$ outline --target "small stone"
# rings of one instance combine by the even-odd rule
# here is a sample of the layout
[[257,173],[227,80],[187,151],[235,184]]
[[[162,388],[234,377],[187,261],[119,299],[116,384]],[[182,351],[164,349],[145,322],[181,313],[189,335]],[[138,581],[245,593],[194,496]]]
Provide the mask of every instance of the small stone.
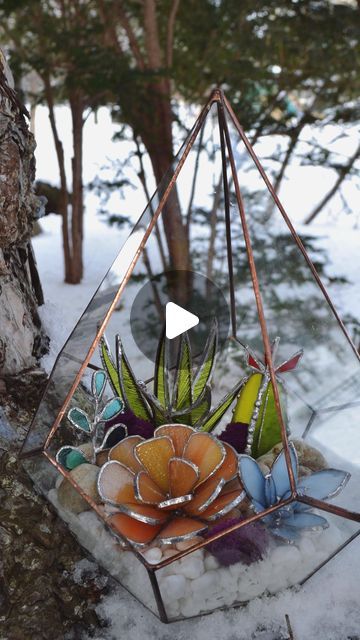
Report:
[[215,557],[211,555],[206,555],[204,560],[204,564],[207,571],[216,569],[220,566],[219,563]]
[[[99,505],[101,501],[97,491],[97,480],[99,469],[96,465],[92,465],[84,463],[70,471],[70,475],[83,491]],[[58,490],[58,501],[63,508],[73,513],[77,514],[90,509],[90,505],[82,497],[65,477]]]
[[150,549],[143,553],[143,555],[148,562],[152,564],[157,564],[162,558],[162,552],[158,547],[154,547]]
[[169,603],[178,600],[184,596],[186,591],[186,578],[182,575],[171,575],[163,578],[159,583],[161,593],[164,603]]
[[202,597],[209,597],[213,595],[217,591],[218,587],[218,572],[215,570],[210,570],[205,573],[199,577],[193,580],[191,584],[193,593],[196,597],[197,594]]
[[190,579],[195,579],[200,576],[205,572],[205,568],[202,559],[197,557],[193,558],[191,553],[190,556],[187,556],[181,560],[180,564],[180,568],[179,570],[181,574]]
[[[313,472],[326,468],[328,467],[326,460],[320,451],[303,440],[299,439],[291,439],[291,441],[294,445],[297,452],[300,469],[300,475],[308,475]],[[268,473],[275,459],[283,449],[282,443],[278,443],[268,452],[257,459],[257,461],[263,472]]]
[[185,599],[181,606],[181,613],[184,618],[196,616],[204,609],[204,600],[200,598],[191,597]]
[[83,453],[89,462],[90,463],[91,463],[94,449],[92,443],[88,442],[86,443],[84,443],[78,446],[78,449],[83,452]]
[[191,539],[192,540],[185,540],[177,543],[176,546],[177,550],[182,551],[192,547],[199,543],[202,539],[201,537],[197,536],[196,537]]
[[163,559],[169,558],[177,554],[177,550],[173,548],[169,548],[162,552]]
[[299,477],[306,477],[310,475],[312,475],[313,471],[307,467],[303,466],[304,465],[299,465]]

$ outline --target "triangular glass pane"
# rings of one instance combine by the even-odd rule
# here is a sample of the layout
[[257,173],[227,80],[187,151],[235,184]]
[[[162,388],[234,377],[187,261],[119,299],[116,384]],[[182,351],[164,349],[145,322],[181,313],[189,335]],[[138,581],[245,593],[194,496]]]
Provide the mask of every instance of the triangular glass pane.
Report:
[[[358,512],[355,488],[360,471],[360,459],[357,453],[360,431],[358,423],[360,390],[359,357],[334,312],[318,277],[311,268],[308,257],[290,224],[290,228],[278,207],[271,204],[263,178],[250,155],[231,117],[228,113],[227,120],[240,188],[251,175],[252,193],[243,192],[246,221],[253,253],[268,335],[271,342],[278,341],[274,364],[281,396],[286,397],[286,420],[292,438],[300,439],[303,447],[313,446],[319,453],[309,450],[309,457],[314,456],[314,471],[324,465],[349,472],[352,476],[344,490],[339,491],[343,476],[339,475],[339,490],[330,491],[331,477],[328,494],[334,494],[330,503]],[[311,483],[305,494],[320,499],[320,493]],[[313,241],[309,236],[303,240],[310,251]],[[353,532],[355,524],[349,523],[349,532]]]

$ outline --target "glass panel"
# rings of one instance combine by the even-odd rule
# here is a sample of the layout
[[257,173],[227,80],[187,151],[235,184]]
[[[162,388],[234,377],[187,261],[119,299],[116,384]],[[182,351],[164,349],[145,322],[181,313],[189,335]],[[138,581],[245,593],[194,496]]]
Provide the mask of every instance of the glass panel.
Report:
[[[244,193],[244,203],[269,336],[272,341],[279,338],[275,362],[278,382],[287,398],[288,422],[292,438],[306,438],[306,442],[321,451],[317,454],[309,450],[307,457],[315,472],[324,467],[333,467],[350,473],[351,477],[347,485],[332,498],[332,502],[359,511],[354,491],[360,472],[358,452],[360,441],[359,415],[356,402],[360,392],[359,360],[321,289],[278,208],[270,205],[269,197],[258,169],[254,165],[229,116],[228,121],[240,188],[251,174],[252,194]],[[303,356],[295,368],[280,366],[300,350],[304,350]],[[315,241],[310,236],[303,239],[306,248],[311,252]],[[321,492],[309,484],[308,494],[320,498]],[[257,198],[259,205],[250,207],[250,202]],[[329,477],[328,493],[330,493],[331,481]],[[338,478],[340,487],[342,477],[339,473]],[[313,454],[318,460],[309,460]]]

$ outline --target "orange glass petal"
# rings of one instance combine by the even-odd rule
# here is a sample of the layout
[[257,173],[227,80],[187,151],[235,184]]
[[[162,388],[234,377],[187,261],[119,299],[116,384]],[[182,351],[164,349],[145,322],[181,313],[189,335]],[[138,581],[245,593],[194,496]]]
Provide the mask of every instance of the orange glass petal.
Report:
[[198,487],[195,491],[193,501],[184,507],[186,513],[196,516],[201,516],[203,511],[219,496],[224,486],[224,481],[216,477],[211,477]]
[[183,459],[174,457],[169,460],[169,484],[170,494],[172,498],[190,494],[192,490],[199,478],[199,473],[196,467],[191,463]]
[[112,461],[107,463],[101,468],[98,479],[98,487],[101,498],[106,501],[109,501],[117,505],[123,503],[136,502],[136,499],[134,489],[134,474],[128,469],[117,461]]
[[166,494],[160,490],[160,489],[157,485],[148,474],[146,471],[140,471],[136,477],[135,482],[135,492],[138,499],[142,502],[147,504],[151,504],[155,505],[164,500]]
[[144,441],[137,445],[135,449],[135,455],[147,471],[152,480],[156,483],[161,490],[167,493],[169,488],[169,461],[174,455],[174,448],[169,437],[156,437],[145,441]]
[[120,506],[120,510],[128,515],[133,518],[142,522],[155,525],[159,524],[163,524],[167,521],[168,517],[165,513],[155,507],[150,505],[137,504],[133,504],[123,504]]
[[203,517],[206,521],[207,519],[212,520],[221,517],[232,510],[236,506],[240,503],[245,495],[243,492],[235,491],[227,493],[222,493],[219,497],[215,499],[207,509],[201,513],[201,517]]
[[167,436],[171,438],[175,451],[175,457],[182,457],[185,445],[189,439],[196,431],[190,426],[180,425],[163,425],[157,428],[154,433],[155,436]]
[[109,456],[109,460],[116,460],[124,465],[136,473],[138,471],[142,468],[141,465],[134,455],[134,447],[144,440],[141,436],[135,435],[134,436],[130,436],[124,439],[110,450]]
[[222,444],[225,449],[225,459],[221,465],[212,477],[216,477],[218,480],[223,479],[227,482],[231,480],[235,477],[238,472],[238,457],[236,452],[231,445],[223,442]]
[[162,528],[162,525],[151,525],[134,519],[127,515],[120,513],[118,513],[108,518],[108,522],[126,539],[136,544],[147,545],[155,538]]
[[207,530],[207,525],[191,518],[181,517],[172,519],[162,530],[160,537],[161,541],[169,543],[173,543],[178,542],[184,539],[190,539]]
[[225,450],[223,446],[211,436],[206,433],[194,433],[191,437],[185,447],[184,454],[184,458],[193,462],[199,469],[200,474],[199,483],[205,480],[219,468],[225,458]]

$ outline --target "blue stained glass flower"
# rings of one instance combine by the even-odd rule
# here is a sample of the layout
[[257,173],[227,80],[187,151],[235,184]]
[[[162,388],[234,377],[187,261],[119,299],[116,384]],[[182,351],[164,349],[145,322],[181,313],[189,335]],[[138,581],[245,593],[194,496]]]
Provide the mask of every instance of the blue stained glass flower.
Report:
[[[239,473],[245,490],[251,502],[255,512],[259,513],[275,505],[291,496],[290,480],[286,464],[284,449],[275,460],[269,473],[264,476],[258,463],[249,455],[239,455]],[[325,518],[314,513],[309,505],[295,501],[291,504],[279,508],[276,512],[264,516],[263,521],[275,536],[279,537],[288,542],[293,542],[298,538],[302,530],[312,530],[323,529],[329,526]],[[289,443],[290,460],[298,495],[306,495],[316,499],[325,500],[338,494],[349,480],[350,474],[344,471],[328,468],[298,479],[298,460],[296,451],[293,443]]]

